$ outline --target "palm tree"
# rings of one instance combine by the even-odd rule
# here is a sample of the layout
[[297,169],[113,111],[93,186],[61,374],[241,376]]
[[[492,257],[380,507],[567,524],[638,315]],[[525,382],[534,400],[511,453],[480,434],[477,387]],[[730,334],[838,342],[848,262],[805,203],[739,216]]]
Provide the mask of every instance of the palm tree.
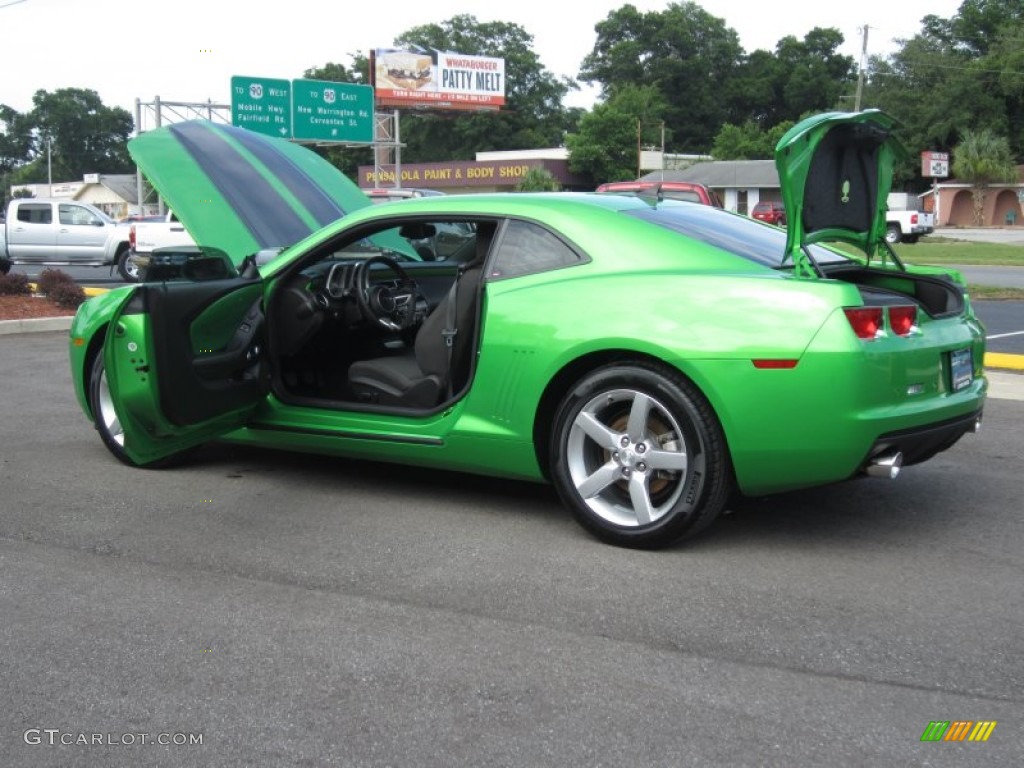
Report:
[[987,186],[993,183],[1016,181],[1016,170],[1007,139],[1001,136],[997,136],[987,128],[977,132],[968,130],[964,132],[961,142],[953,149],[953,173],[956,178],[971,185],[974,210],[974,224],[979,227],[982,223],[982,213]]

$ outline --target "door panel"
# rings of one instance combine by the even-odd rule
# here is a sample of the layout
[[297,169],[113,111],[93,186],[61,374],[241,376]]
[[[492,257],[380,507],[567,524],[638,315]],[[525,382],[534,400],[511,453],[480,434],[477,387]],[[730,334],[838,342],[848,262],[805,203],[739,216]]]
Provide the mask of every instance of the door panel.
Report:
[[109,230],[112,225],[108,225],[87,208],[71,203],[61,203],[57,206],[59,220],[57,229],[56,252],[62,260],[102,262],[104,255]]
[[10,257],[17,260],[42,261],[55,258],[56,224],[53,219],[54,204],[45,203],[20,203],[15,214],[7,221],[7,246]]
[[264,397],[262,283],[259,279],[232,278],[195,283],[187,282],[142,284],[114,318],[104,351],[109,385],[125,434],[125,450],[132,459],[143,464],[167,456],[239,428]]

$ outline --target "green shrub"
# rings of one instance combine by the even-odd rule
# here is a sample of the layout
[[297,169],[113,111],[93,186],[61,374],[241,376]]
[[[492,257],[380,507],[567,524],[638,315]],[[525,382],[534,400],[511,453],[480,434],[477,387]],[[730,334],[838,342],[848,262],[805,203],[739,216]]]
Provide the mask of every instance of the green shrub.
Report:
[[7,274],[0,274],[0,295],[31,295],[31,288],[27,276],[22,273],[9,273]]
[[69,283],[74,283],[74,279],[68,274],[60,270],[48,268],[41,272],[36,283],[38,292],[49,296],[57,286]]
[[78,285],[72,281],[66,282],[58,282],[47,293],[48,298],[60,307],[69,308],[76,308],[85,301],[86,295],[83,289]]

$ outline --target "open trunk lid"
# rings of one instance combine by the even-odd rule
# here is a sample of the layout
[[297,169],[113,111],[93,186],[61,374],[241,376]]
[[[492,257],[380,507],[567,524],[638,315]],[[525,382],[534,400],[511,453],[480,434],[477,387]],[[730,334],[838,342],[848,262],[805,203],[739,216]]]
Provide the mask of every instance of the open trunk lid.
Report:
[[775,155],[787,217],[786,259],[792,259],[797,275],[809,276],[817,274],[804,249],[810,244],[831,241],[850,243],[864,252],[869,260],[884,241],[886,230],[886,200],[891,187],[894,162],[906,156],[906,151],[892,135],[896,120],[878,109],[854,113],[826,113],[806,119],[789,130],[777,144]]

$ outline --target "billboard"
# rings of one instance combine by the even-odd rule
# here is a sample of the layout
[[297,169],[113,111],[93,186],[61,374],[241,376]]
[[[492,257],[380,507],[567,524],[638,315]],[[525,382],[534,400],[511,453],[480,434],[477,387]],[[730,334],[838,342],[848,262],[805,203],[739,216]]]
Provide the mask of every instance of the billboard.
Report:
[[378,105],[442,109],[498,109],[505,105],[505,64],[504,59],[437,51],[414,51],[395,49],[377,49],[372,51],[370,71]]

